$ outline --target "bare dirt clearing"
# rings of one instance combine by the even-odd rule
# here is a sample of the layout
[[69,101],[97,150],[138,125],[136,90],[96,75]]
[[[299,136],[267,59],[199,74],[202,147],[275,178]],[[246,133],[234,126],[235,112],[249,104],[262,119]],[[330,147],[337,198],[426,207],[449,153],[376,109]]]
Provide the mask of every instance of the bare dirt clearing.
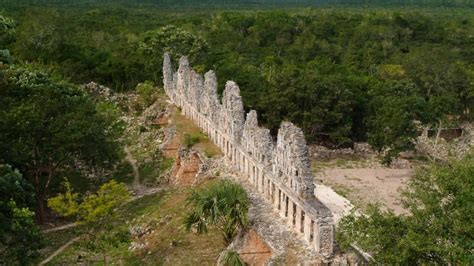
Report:
[[[352,204],[358,207],[364,208],[370,203],[379,203],[391,209],[397,214],[407,213],[402,207],[400,201],[401,195],[400,190],[412,176],[413,170],[409,168],[395,169],[386,167],[377,162],[377,158],[373,157],[363,158],[354,158],[345,158],[329,159],[323,162],[316,160],[312,161],[315,178],[315,182],[323,184],[330,187],[340,195],[350,200]],[[347,207],[347,202],[341,202],[345,205],[340,208]]]

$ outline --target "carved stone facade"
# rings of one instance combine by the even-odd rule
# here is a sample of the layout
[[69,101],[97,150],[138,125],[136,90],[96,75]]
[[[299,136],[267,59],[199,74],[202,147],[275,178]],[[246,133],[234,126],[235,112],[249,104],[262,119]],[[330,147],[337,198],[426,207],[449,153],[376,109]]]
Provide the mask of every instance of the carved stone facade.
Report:
[[284,217],[290,227],[294,229],[297,234],[314,247],[316,251],[325,256],[329,256],[333,253],[334,227],[332,216],[328,208],[317,199],[314,193],[313,178],[310,169],[310,164],[308,150],[302,130],[289,122],[283,122],[279,130],[276,145],[272,140],[269,130],[258,126],[257,113],[253,110],[246,115],[244,110],[239,88],[235,82],[229,80],[226,84],[221,103],[217,93],[217,80],[213,71],[206,72],[204,79],[190,67],[187,57],[182,57],[179,61],[179,68],[174,74],[169,55],[165,53],[163,66],[164,88],[166,93],[173,103],[180,107],[183,114],[193,120],[223,152],[236,169],[246,176],[265,199],[272,203],[274,210]]

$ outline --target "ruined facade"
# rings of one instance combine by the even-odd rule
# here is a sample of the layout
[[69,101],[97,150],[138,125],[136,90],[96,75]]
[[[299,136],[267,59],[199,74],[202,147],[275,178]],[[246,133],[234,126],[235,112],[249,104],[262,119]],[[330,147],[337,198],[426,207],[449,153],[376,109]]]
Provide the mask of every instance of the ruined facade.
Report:
[[172,102],[181,108],[183,114],[193,120],[223,152],[233,166],[246,176],[249,180],[265,199],[272,203],[274,210],[280,214],[297,234],[314,247],[316,251],[325,256],[329,256],[333,253],[334,229],[332,216],[328,208],[317,199],[314,193],[313,178],[310,169],[310,164],[308,150],[302,130],[289,122],[283,122],[279,130],[276,144],[272,140],[269,130],[258,126],[257,113],[253,110],[246,115],[244,110],[239,88],[235,82],[229,80],[226,84],[221,103],[217,93],[217,80],[213,71],[207,72],[203,78],[190,67],[187,57],[180,58],[178,71],[174,73],[169,55],[165,53],[163,68],[164,89]]

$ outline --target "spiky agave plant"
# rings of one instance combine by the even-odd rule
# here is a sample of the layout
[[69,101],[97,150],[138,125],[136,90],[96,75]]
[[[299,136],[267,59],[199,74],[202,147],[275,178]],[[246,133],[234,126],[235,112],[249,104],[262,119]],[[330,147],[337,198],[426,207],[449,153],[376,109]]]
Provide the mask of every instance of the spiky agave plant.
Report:
[[185,218],[184,223],[188,231],[194,226],[199,234],[207,232],[209,226],[214,226],[220,229],[226,242],[230,243],[239,230],[246,228],[248,224],[248,215],[249,199],[244,189],[239,184],[229,181],[219,181],[204,188],[192,190],[188,196],[187,201],[187,205],[192,206],[192,210]]

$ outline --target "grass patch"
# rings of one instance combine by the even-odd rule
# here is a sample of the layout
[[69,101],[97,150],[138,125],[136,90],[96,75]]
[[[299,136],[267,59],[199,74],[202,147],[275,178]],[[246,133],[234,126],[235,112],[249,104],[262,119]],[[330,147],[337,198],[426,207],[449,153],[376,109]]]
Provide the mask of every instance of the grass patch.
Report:
[[[222,153],[218,147],[209,139],[207,135],[201,132],[200,128],[195,125],[193,121],[180,114],[178,107],[174,114],[173,119],[176,126],[177,132],[185,145],[189,148],[193,147],[197,149],[202,152],[205,156],[209,158],[222,155]],[[188,134],[189,142],[190,143],[186,144],[186,137]],[[188,147],[188,144],[192,146]]]
[[183,143],[188,149],[192,147],[196,144],[202,141],[204,137],[202,133],[198,132],[200,133],[188,134],[190,133],[184,133]]
[[348,198],[349,194],[352,191],[348,188],[340,185],[334,185],[336,186],[332,186],[333,190],[338,194],[346,198]]
[[139,165],[139,171],[141,182],[144,185],[149,186],[153,186],[158,185],[161,181],[162,174],[166,171],[171,168],[175,160],[171,158],[161,157],[159,161],[154,160],[145,162]]

